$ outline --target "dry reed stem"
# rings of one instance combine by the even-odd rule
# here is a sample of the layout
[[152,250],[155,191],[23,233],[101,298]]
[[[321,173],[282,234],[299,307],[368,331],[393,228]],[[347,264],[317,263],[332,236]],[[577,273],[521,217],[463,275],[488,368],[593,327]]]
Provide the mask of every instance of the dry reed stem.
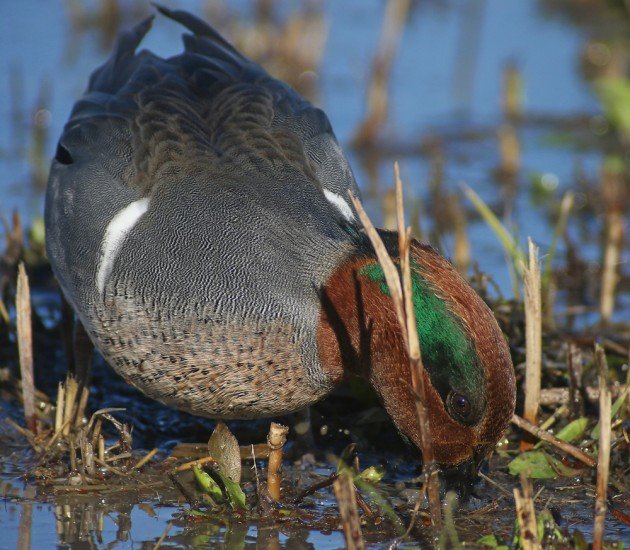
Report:
[[499,128],[498,133],[500,160],[500,165],[499,169],[501,173],[508,177],[516,175],[519,171],[521,162],[520,155],[520,144],[518,135],[515,128],[512,124],[504,124]]
[[153,550],[159,550],[162,544],[165,540],[169,533],[173,525],[170,521],[167,525],[159,539],[157,540],[155,546],[154,544]]
[[365,544],[363,540],[360,522],[357,507],[356,493],[353,481],[347,470],[343,470],[339,475],[333,484],[334,491],[338,504],[343,529],[346,542],[346,548],[350,550],[359,550],[365,548]]
[[[375,252],[383,270],[386,281],[391,294],[396,315],[401,327],[406,327],[406,317],[404,312],[402,288],[398,272],[386,249],[384,244],[358,198],[349,191],[349,196],[357,212],[368,237],[374,248]],[[408,349],[408,346],[406,330],[403,330],[403,337],[405,341],[405,345]]]
[[522,493],[516,486],[513,490],[520,533],[520,542],[523,550],[537,550],[541,548],[537,535],[537,528],[531,481],[522,472],[521,479]]
[[65,393],[65,387],[63,383],[59,381],[58,387],[56,407],[55,415],[54,428],[56,434],[61,431],[63,425],[64,411],[63,406],[65,399],[64,395]]
[[582,387],[583,361],[581,350],[570,341],[568,348],[567,357],[567,367],[569,375],[569,395],[570,417],[574,419],[583,415],[584,411],[582,395],[581,391]]
[[504,66],[503,75],[502,109],[505,117],[509,119],[517,119],[521,117],[523,111],[522,102],[523,96],[522,91],[523,89],[522,76],[517,65],[513,62],[509,62]]
[[201,466],[210,463],[215,465],[216,461],[212,456],[207,456],[202,458],[187,462],[177,467],[174,471],[177,472],[185,471],[191,469],[196,466]]
[[143,457],[134,465],[131,468],[131,470],[136,470],[141,468],[151,460],[158,452],[158,448],[154,448]]
[[37,433],[37,424],[35,408],[35,393],[33,367],[31,303],[29,283],[23,262],[20,262],[18,269],[16,304],[18,345],[25,419],[27,428],[35,434]]
[[[541,390],[541,399],[540,404],[543,406],[549,406],[569,403],[570,399],[570,392],[569,388],[547,388]],[[600,393],[598,388],[590,386],[586,386],[585,389],[586,399],[590,402],[598,401]],[[622,385],[617,385],[610,388],[612,398],[615,399],[627,392],[630,391],[630,387],[624,384]]]
[[596,344],[595,349],[595,354],[599,377],[600,397],[600,425],[599,448],[597,464],[597,476],[593,539],[593,550],[601,550],[603,546],[606,512],[606,499],[609,471],[611,444],[611,396],[608,389],[607,378],[608,366],[603,348]]
[[432,445],[431,433],[428,415],[425,408],[424,366],[422,362],[421,351],[414,308],[410,258],[411,236],[411,228],[405,228],[403,197],[403,191],[398,162],[394,166],[395,172],[397,213],[399,237],[399,251],[403,284],[405,324],[400,326],[406,334],[407,348],[410,361],[411,378],[420,430],[422,444],[423,468],[432,523],[436,528],[441,528],[442,524],[441,503],[439,489],[439,483]]
[[574,457],[590,467],[595,467],[597,462],[593,457],[574,446],[557,438],[544,430],[522,418],[514,414],[511,420],[513,424],[535,436],[542,440],[547,442],[553,445],[559,449]]
[[269,455],[268,472],[267,487],[271,498],[276,501],[280,501],[281,475],[280,473],[282,464],[282,448],[286,442],[286,438],[288,433],[288,427],[272,422],[270,426],[267,442],[269,449]]
[[600,301],[600,314],[601,322],[605,324],[609,322],[613,314],[615,305],[615,294],[617,285],[619,278],[618,271],[620,263],[622,245],[624,229],[624,224],[623,213],[617,208],[611,208],[606,213],[606,224],[605,245],[603,262]]
[[379,131],[386,119],[388,107],[388,83],[393,61],[402,32],[411,4],[411,0],[387,0],[379,45],[373,64],[372,75],[368,90],[366,116],[354,136],[353,144],[358,147],[374,145]]
[[[541,381],[542,333],[541,283],[538,250],[530,237],[528,241],[529,249],[529,265],[523,267],[525,305],[526,339],[526,366],[524,418],[533,424],[537,424],[540,399]],[[521,451],[531,449],[533,443],[521,439]]]
[[471,249],[467,231],[467,224],[466,213],[462,206],[459,193],[455,193],[451,195],[451,210],[453,221],[453,235],[454,241],[453,262],[458,272],[465,277],[471,264]]
[[[173,449],[170,454],[171,457],[178,458],[190,458],[197,457],[201,458],[208,455],[208,450],[207,443],[178,443]],[[249,460],[265,458],[268,458],[269,454],[269,448],[266,442],[240,447],[240,452],[241,460]],[[255,459],[252,457],[252,448],[253,446]]]
[[63,406],[63,420],[64,426],[62,435],[67,436],[70,432],[71,425],[74,418],[75,403],[77,398],[78,386],[75,379],[69,374],[66,379]]
[[420,428],[423,468],[431,517],[433,525],[438,528],[442,526],[441,505],[439,491],[439,481],[435,464],[428,416],[424,407],[425,395],[423,367],[413,304],[410,258],[411,235],[408,227],[405,231],[402,184],[399,172],[399,166],[395,162],[396,199],[398,226],[400,264],[402,277],[402,286],[399,274],[377,231],[357,198],[350,193],[350,197],[366,232],[374,248],[386,278],[409,358],[412,386]]
[[32,540],[31,536],[32,532],[32,509],[33,505],[30,503],[23,503],[21,507],[19,527],[18,528],[18,540],[16,546],[17,550],[31,550],[32,546],[31,545]]

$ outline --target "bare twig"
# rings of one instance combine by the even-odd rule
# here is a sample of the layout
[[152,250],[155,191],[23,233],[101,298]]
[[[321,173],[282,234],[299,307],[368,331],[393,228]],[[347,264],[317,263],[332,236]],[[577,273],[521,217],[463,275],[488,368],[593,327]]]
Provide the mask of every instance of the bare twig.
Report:
[[517,415],[513,415],[511,422],[518,427],[543,440],[555,446],[561,450],[574,457],[590,467],[595,467],[597,462],[593,457],[574,446],[555,437],[546,431],[543,430]]
[[317,491],[327,487],[331,486],[338,477],[339,473],[335,472],[326,478],[313,484],[305,489],[294,499],[293,503],[294,505],[300,503],[304,498],[313,494]]
[[158,449],[154,448],[137,462],[136,464],[131,467],[131,470],[135,470],[141,468],[146,464],[158,453]]
[[159,550],[159,549],[166,538],[171,529],[173,524],[169,522],[166,526],[162,534],[158,540],[157,540],[155,546],[154,544],[153,550]]
[[204,465],[209,463],[213,464],[217,461],[211,456],[207,456],[202,458],[187,462],[179,466],[175,470],[175,472],[179,472],[191,469],[196,466]]

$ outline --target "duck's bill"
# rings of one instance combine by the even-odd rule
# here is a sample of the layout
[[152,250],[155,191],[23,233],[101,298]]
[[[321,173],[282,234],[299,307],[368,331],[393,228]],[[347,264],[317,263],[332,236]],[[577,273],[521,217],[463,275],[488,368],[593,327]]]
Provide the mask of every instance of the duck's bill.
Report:
[[456,492],[459,498],[460,503],[467,502],[474,493],[474,489],[479,479],[478,473],[479,461],[474,458],[471,458],[463,462],[454,466],[450,465],[441,467],[441,492],[443,498],[449,490]]

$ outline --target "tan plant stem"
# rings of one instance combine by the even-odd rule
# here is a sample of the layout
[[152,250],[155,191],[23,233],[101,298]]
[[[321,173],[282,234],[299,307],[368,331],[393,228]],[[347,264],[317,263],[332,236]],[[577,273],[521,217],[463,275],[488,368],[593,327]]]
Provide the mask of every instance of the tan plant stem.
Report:
[[267,485],[270,497],[276,501],[280,501],[281,475],[280,473],[282,464],[282,449],[286,441],[288,430],[286,426],[272,422],[270,428],[267,440],[269,451],[268,476]]
[[[538,254],[538,249],[530,238],[528,242],[529,246],[529,259],[527,267],[523,266],[524,291],[525,300],[526,346],[525,407],[524,405],[524,418],[533,424],[537,424],[540,399],[541,378],[542,339],[541,281]],[[522,451],[530,449],[533,445],[530,441],[522,440],[520,447]]]
[[603,548],[606,512],[606,499],[609,471],[611,444],[611,397],[607,383],[607,376],[608,366],[603,348],[596,344],[595,353],[599,376],[600,396],[600,424],[599,447],[597,466],[597,476],[595,510],[593,536],[593,550],[599,550]]
[[541,548],[537,535],[537,528],[533,498],[531,481],[522,473],[521,478],[522,492],[516,487],[513,489],[518,521],[520,532],[520,542],[523,550],[537,550]]
[[356,492],[352,478],[349,472],[346,470],[341,472],[333,484],[334,491],[338,504],[343,529],[346,542],[346,548],[350,550],[359,550],[365,548],[365,544],[363,540],[360,521],[357,508]]
[[420,428],[423,468],[432,523],[435,527],[440,528],[442,524],[441,507],[437,469],[434,458],[429,421],[424,405],[425,401],[424,372],[413,304],[410,258],[411,237],[409,228],[405,229],[404,222],[402,183],[400,177],[398,163],[395,167],[400,266],[402,277],[402,283],[398,272],[381,239],[358,199],[350,194],[352,201],[380,262],[391,294],[410,362],[410,369],[412,386]]
[[32,330],[30,290],[28,278],[22,261],[18,268],[17,292],[16,301],[17,327],[18,346],[21,376],[25,419],[27,428],[37,434],[37,425],[35,409],[35,393],[33,369]]

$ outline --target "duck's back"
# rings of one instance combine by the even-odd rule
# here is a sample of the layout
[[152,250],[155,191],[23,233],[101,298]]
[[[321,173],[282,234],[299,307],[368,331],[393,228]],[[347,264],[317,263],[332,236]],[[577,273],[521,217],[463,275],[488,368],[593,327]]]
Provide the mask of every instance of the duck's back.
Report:
[[238,53],[203,23],[182,12],[165,12],[190,28],[196,34],[185,36],[185,53],[165,61],[149,52],[134,53],[151,24],[149,19],[122,37],[109,61],[92,75],[87,92],[74,109],[60,141],[49,181],[46,208],[47,244],[50,261],[65,293],[99,350],[120,373],[151,396],[195,413],[227,418],[275,414],[299,408],[321,397],[332,385],[318,365],[315,337],[319,310],[319,288],[344,258],[356,252],[354,214],[347,201],[347,190],[357,191],[355,181],[324,114]]

